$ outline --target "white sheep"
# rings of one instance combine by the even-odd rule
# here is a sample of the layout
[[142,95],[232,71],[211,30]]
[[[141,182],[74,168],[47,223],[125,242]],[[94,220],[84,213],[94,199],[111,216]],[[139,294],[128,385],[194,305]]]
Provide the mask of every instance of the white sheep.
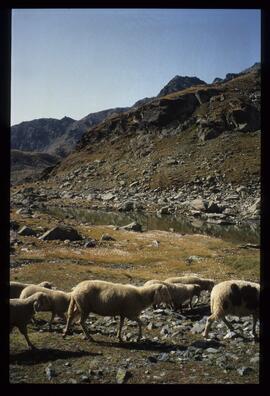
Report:
[[69,306],[71,293],[63,292],[65,291],[47,289],[40,286],[35,285],[31,285],[22,290],[20,295],[20,299],[26,298],[32,295],[37,292],[42,292],[46,294],[49,298],[49,302],[50,302],[49,306],[44,311],[50,311],[52,314],[51,318],[49,322],[49,330],[51,330],[51,326],[54,318],[56,315],[66,321],[65,311],[66,313]]
[[[19,298],[20,295],[23,289],[32,284],[24,283],[15,281],[11,281],[10,284],[10,297],[11,299],[15,298]],[[51,282],[45,281],[40,283],[37,285],[45,288],[52,289],[53,285]]]
[[193,308],[192,304],[192,300],[194,296],[197,296],[197,302],[200,296],[201,288],[199,285],[195,284],[175,284],[164,281],[156,280],[149,280],[143,285],[146,286],[154,284],[162,284],[166,286],[167,287],[172,299],[173,305],[174,306],[172,306],[175,310],[180,309],[181,313],[183,312],[182,309],[182,304],[184,304],[188,299],[189,301],[190,306],[191,310]]
[[121,332],[125,318],[136,321],[139,327],[138,341],[140,340],[142,332],[141,327],[141,322],[139,316],[142,310],[154,303],[159,304],[160,302],[171,303],[171,298],[166,286],[157,284],[149,286],[135,286],[127,284],[120,284],[97,280],[88,280],[80,283],[76,286],[71,294],[71,300],[68,311],[68,318],[66,328],[64,329],[63,338],[68,333],[69,327],[74,315],[74,310],[76,306],[80,314],[80,324],[84,333],[89,340],[93,340],[85,326],[85,322],[90,312],[103,316],[120,316],[120,323],[117,335],[120,341],[122,341]]
[[211,279],[209,279],[201,278],[197,276],[185,275],[187,276],[177,277],[166,278],[165,282],[173,283],[192,284],[196,284],[200,285],[201,289],[202,290],[206,290],[211,291],[213,288],[215,284],[215,281]]
[[[200,286],[201,287],[201,291],[204,290],[211,292],[211,291],[215,284],[215,281],[211,279],[199,278],[201,277],[190,275],[184,275],[186,276],[178,277],[174,277],[168,278],[164,281],[167,282],[171,283],[192,284],[196,284]],[[194,305],[198,303],[199,299],[200,298],[198,298]]]
[[227,281],[224,281],[214,286],[212,290],[210,299],[211,301],[211,315],[207,320],[207,321],[203,335],[206,339],[213,321],[220,319],[224,322],[231,331],[234,331],[232,324],[228,322],[225,316],[229,314],[239,316],[253,315],[253,325],[252,332],[255,339],[258,339],[255,331],[256,323],[258,319],[259,311],[260,285],[257,283],[240,280],[231,280]]
[[10,333],[14,327],[17,327],[24,336],[30,349],[36,349],[29,339],[27,332],[27,325],[31,320],[35,313],[39,311],[48,307],[49,303],[47,295],[41,292],[38,292],[25,299],[10,299]]

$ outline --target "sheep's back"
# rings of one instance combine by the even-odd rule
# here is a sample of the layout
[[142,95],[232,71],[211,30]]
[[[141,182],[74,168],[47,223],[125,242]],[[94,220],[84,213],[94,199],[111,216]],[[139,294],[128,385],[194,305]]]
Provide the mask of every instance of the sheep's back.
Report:
[[211,294],[211,312],[214,313],[227,315],[226,314],[241,316],[249,315],[251,313],[258,312],[259,308],[259,304],[260,288],[259,284],[252,282],[235,280],[221,282],[213,287]]
[[107,282],[94,282],[92,283],[86,283],[79,285],[73,290],[72,295],[79,308],[86,313],[92,312],[104,316],[123,315],[128,317],[132,306],[132,312],[139,310],[140,296],[136,288],[130,285],[110,284]]

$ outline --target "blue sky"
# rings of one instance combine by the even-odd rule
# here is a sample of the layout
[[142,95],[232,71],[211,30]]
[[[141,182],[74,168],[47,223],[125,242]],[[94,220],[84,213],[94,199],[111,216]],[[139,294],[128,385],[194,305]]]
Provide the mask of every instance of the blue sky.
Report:
[[16,9],[12,13],[11,125],[41,117],[61,118],[66,116],[79,119],[90,113],[114,107],[130,106],[139,99],[156,95],[166,83],[176,75],[196,76],[210,84],[216,76],[223,78],[230,72],[239,72],[260,60],[260,10],[254,10],[123,9]]

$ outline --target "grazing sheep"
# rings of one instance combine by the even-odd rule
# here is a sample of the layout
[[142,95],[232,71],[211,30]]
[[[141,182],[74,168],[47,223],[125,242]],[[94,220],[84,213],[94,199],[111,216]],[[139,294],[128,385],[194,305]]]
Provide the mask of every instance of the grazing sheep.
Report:
[[224,317],[229,314],[239,316],[244,316],[252,314],[253,318],[253,325],[252,332],[255,339],[258,339],[255,331],[256,323],[258,319],[259,311],[260,285],[257,283],[240,280],[231,280],[229,281],[224,281],[216,285],[211,292],[211,315],[207,320],[206,326],[203,334],[205,338],[207,338],[211,325],[214,320],[222,319],[223,321],[231,331],[234,331],[232,324]]
[[120,284],[96,280],[88,280],[80,283],[76,286],[71,294],[71,300],[68,311],[68,318],[66,327],[63,334],[64,338],[68,332],[69,327],[74,315],[74,309],[76,306],[80,313],[80,323],[84,333],[89,340],[93,340],[85,326],[85,322],[90,312],[103,316],[120,316],[120,323],[117,335],[120,341],[122,341],[121,332],[125,318],[136,321],[139,327],[138,341],[140,340],[142,332],[141,327],[141,323],[139,316],[142,310],[154,303],[166,302],[171,303],[171,299],[166,286],[158,284],[149,286],[135,286],[127,284]]
[[27,332],[27,325],[31,320],[34,314],[39,311],[48,307],[49,303],[47,295],[41,292],[38,292],[23,300],[21,299],[10,299],[10,333],[14,327],[18,327],[19,330],[24,336],[30,349],[36,349],[29,339]]
[[[15,298],[19,298],[20,295],[23,289],[32,284],[23,283],[14,281],[11,281],[10,284],[10,297],[11,299]],[[37,285],[45,288],[52,289],[53,285],[51,282],[45,281],[40,283]]]
[[175,310],[180,309],[181,313],[183,312],[182,308],[182,304],[186,301],[189,300],[190,307],[192,310],[192,300],[194,296],[197,296],[197,302],[200,296],[201,288],[200,286],[195,284],[189,285],[179,284],[175,284],[163,281],[155,280],[148,280],[143,286],[147,286],[155,284],[161,284],[166,286],[167,287],[172,299],[173,304],[172,306]]
[[50,303],[48,307],[42,311],[48,311],[53,312],[49,323],[49,328],[51,331],[51,325],[55,316],[57,315],[65,321],[66,321],[65,311],[66,313],[69,306],[71,293],[67,293],[63,291],[57,290],[52,290],[48,289],[35,285],[28,286],[21,292],[20,299],[26,298],[32,295],[37,292],[42,292],[46,294],[49,298]]
[[[210,279],[201,278],[197,276],[185,275],[187,276],[177,277],[172,277],[165,280],[165,282],[173,283],[190,284],[196,284],[200,286],[201,287],[201,291],[204,290],[211,292],[211,291],[215,284],[214,280]],[[199,299],[195,302],[198,303]]]

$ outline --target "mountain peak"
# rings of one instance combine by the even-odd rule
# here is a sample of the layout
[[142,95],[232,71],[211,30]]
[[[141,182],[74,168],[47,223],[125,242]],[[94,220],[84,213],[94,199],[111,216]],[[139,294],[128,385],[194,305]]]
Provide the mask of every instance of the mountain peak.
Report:
[[207,84],[203,81],[196,77],[182,76],[176,75],[175,77],[171,79],[165,87],[161,90],[157,96],[160,97],[160,96],[164,96],[171,93],[183,90],[192,86],[196,85]]

